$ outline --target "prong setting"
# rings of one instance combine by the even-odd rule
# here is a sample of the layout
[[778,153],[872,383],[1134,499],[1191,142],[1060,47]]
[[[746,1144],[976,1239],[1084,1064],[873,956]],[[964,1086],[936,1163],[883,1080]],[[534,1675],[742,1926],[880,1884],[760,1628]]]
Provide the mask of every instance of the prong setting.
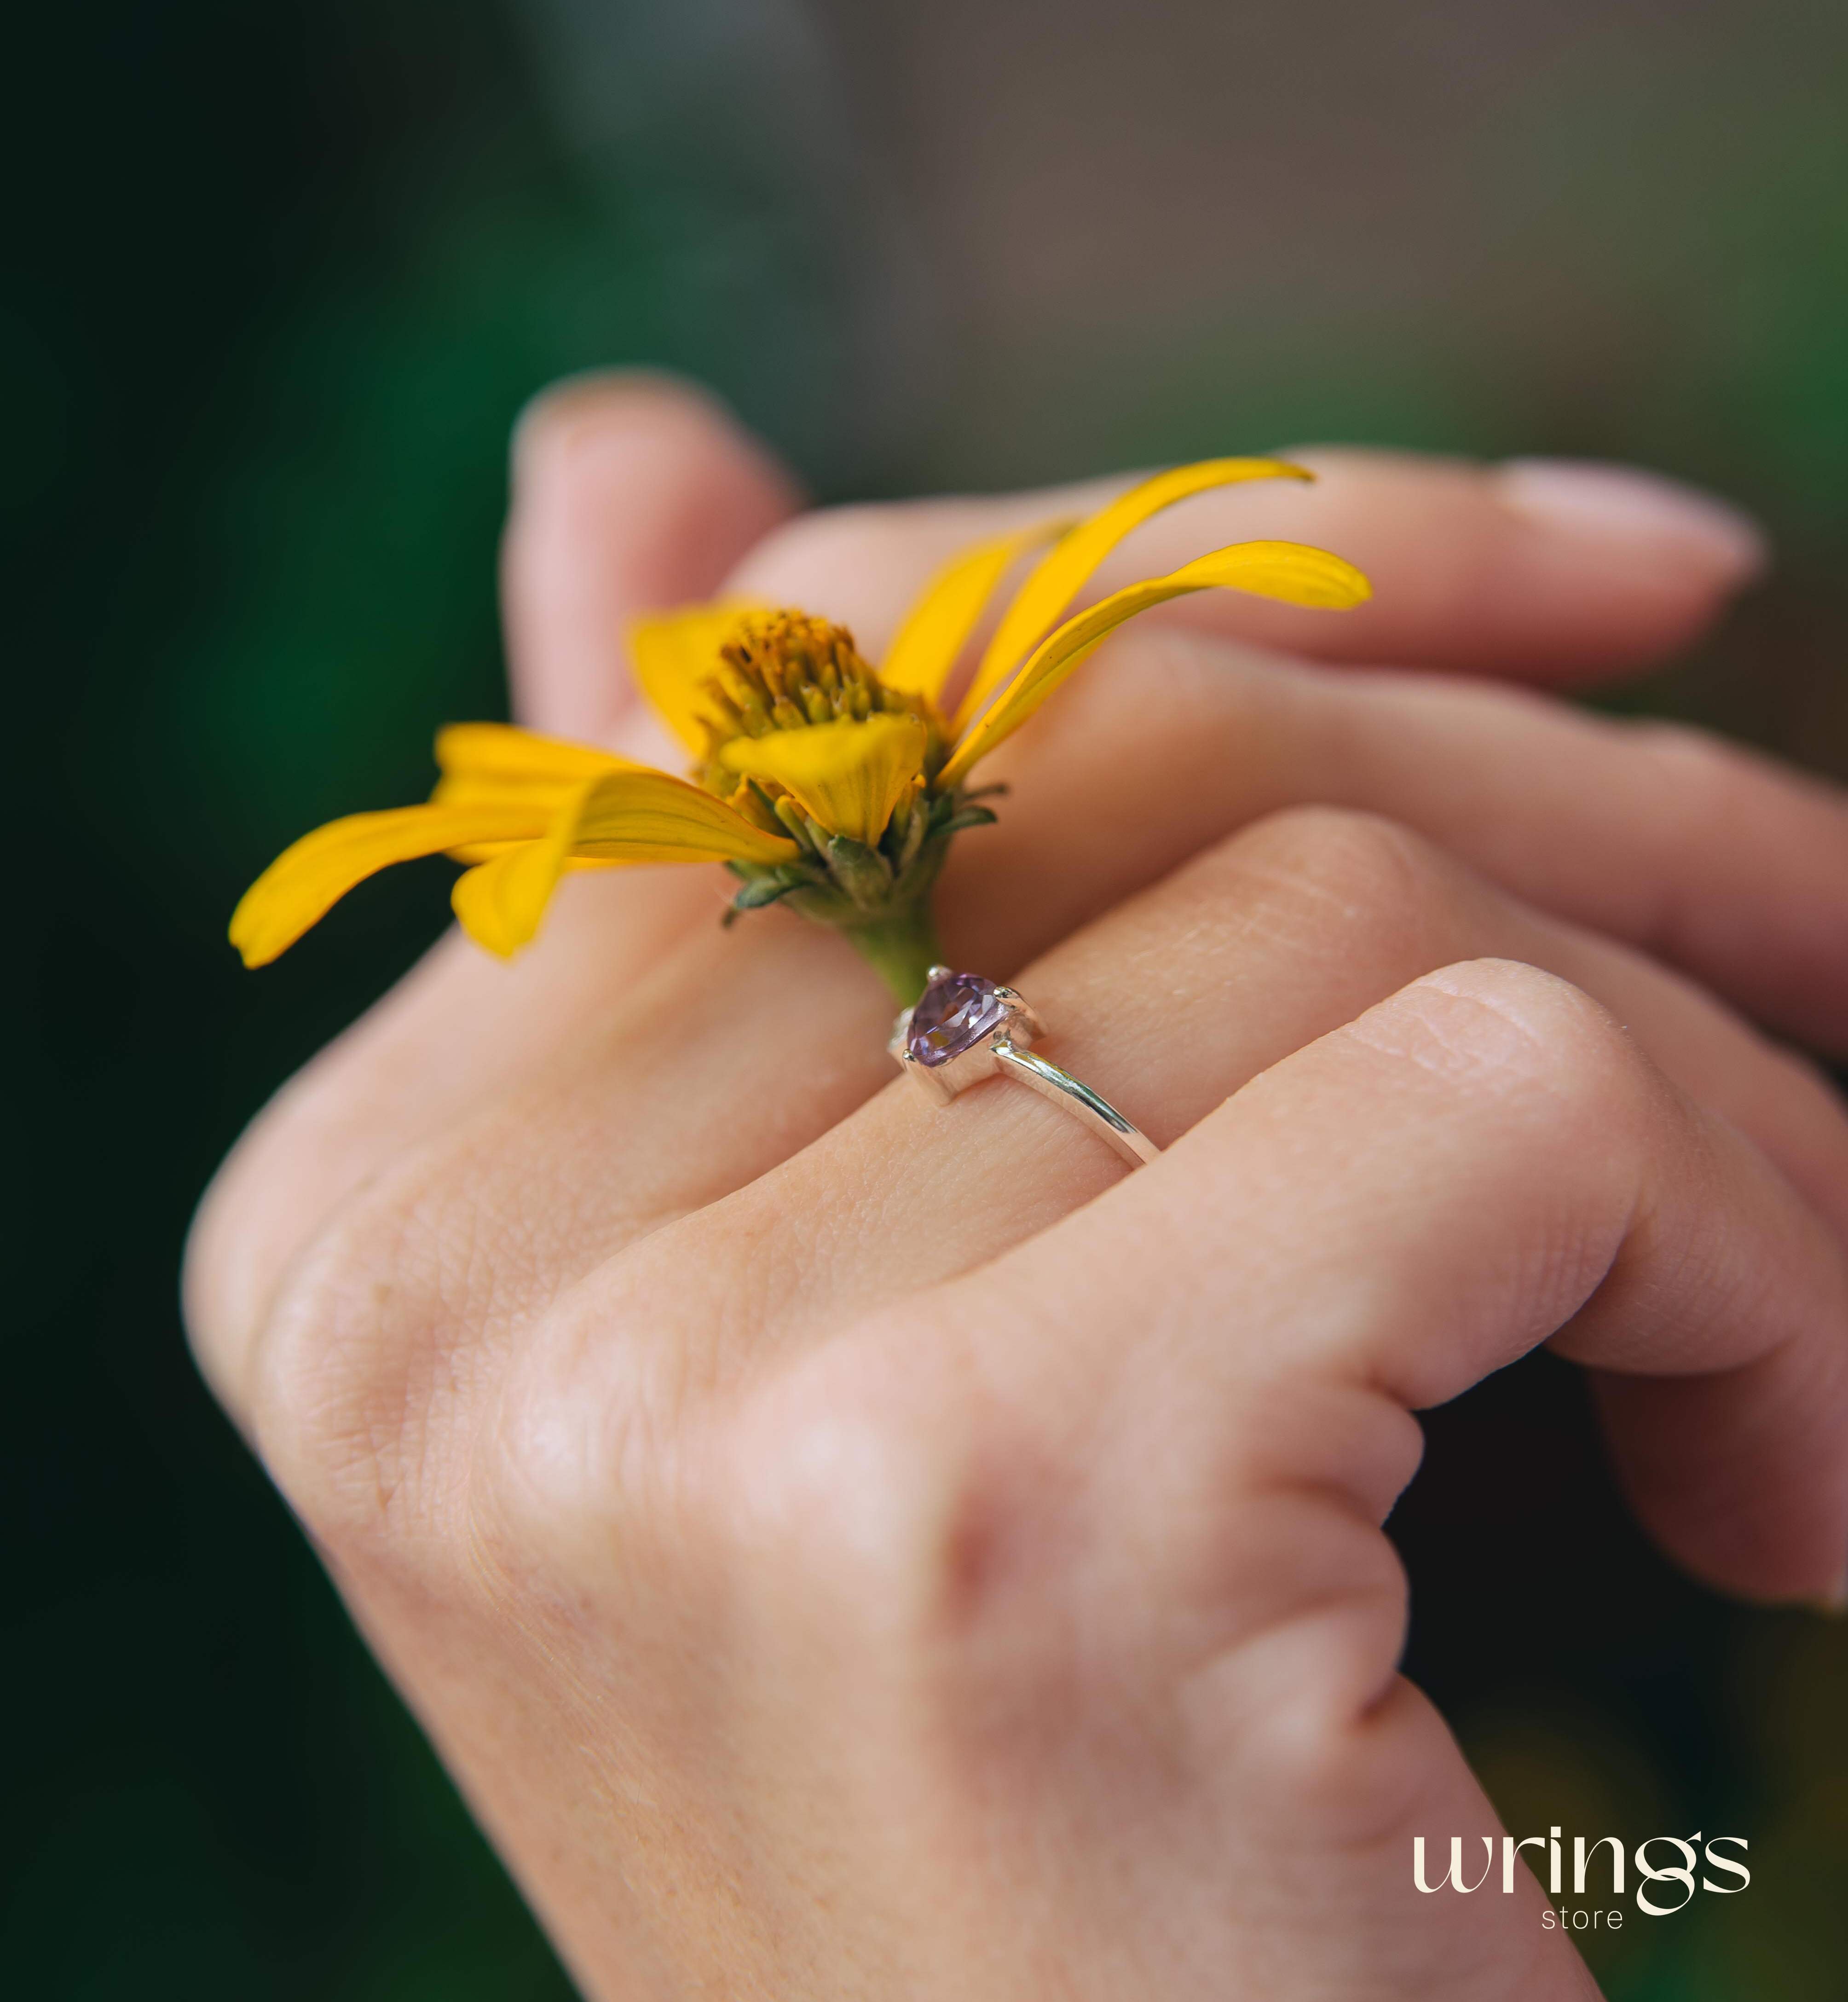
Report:
[[[905,1010],[897,1018],[887,1050],[905,1073],[934,1105],[947,1106],[963,1090],[998,1073],[995,1046],[1001,1043],[1023,1050],[1046,1032],[1041,1017],[1016,989],[996,983],[989,998],[998,1006],[997,1018],[967,1047],[935,1063],[922,1062],[912,1047],[912,1027],[915,1008]],[[933,985],[956,978],[952,968],[935,965],[928,971],[927,981]]]
[[1078,1120],[1133,1168],[1156,1161],[1160,1150],[1114,1107],[1069,1073],[1030,1052],[1032,1044],[1046,1031],[1040,1016],[1016,990],[978,976],[933,965],[919,1002],[898,1015],[887,1050],[933,1105],[944,1107],[968,1086],[999,1074],[1012,1078]]

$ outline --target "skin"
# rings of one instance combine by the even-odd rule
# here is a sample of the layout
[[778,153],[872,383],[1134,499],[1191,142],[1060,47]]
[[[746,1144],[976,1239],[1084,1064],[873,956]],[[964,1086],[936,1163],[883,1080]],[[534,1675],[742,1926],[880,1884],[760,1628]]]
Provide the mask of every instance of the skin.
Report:
[[[194,1233],[186,1285],[199,1362],[313,1536],[358,1619],[591,1996],[1328,1998],[1542,2002],[1596,1993],[1525,1875],[1514,1896],[1424,1898],[1410,1885],[1411,1840],[1500,1833],[1439,1716],[1398,1673],[1406,1581],[1379,1526],[1417,1463],[1414,1418],[1543,1341],[1591,1370],[1635,1509],[1673,1557],[1719,1589],[1770,1601],[1839,1597],[1848,1565],[1848,1124],[1819,1076],[1773,1037],[1848,1048],[1848,808],[1822,787],[1684,731],[1592,720],[1494,677],[1564,682],[1641,662],[1696,632],[1752,567],[1736,539],[1587,541],[1523,516],[1492,469],[1323,453],[1319,495],[1222,495],[1144,530],[1124,561],[1149,570],[1242,534],[1298,535],[1361,561],[1379,596],[1349,624],[1220,598],[1126,630],[994,762],[1015,787],[1000,825],[961,842],[940,899],[953,959],[1021,984],[1055,1031],[1048,1052],[1127,1108],[1169,1153],[1138,1174],[1030,1093],[991,1085],[933,1113],[889,1069],[889,1000],[837,940],[773,912],[722,935],[710,871],[636,870],[570,879],[536,947],[509,968],[451,939],[277,1097],[213,1184]],[[989,525],[1048,512],[1047,497],[798,515],[787,478],[703,399],[653,378],[596,378],[556,392],[521,424],[504,576],[518,703],[532,726],[650,748],[620,666],[626,618],[730,583],[844,618],[874,650],[943,554]]]

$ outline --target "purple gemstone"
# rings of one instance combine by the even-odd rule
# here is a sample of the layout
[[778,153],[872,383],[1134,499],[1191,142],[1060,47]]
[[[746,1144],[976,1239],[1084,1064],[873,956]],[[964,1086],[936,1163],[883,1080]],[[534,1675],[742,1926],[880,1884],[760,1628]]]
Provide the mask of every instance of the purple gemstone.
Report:
[[936,1067],[969,1049],[1004,1020],[1008,1010],[996,984],[976,975],[951,972],[931,980],[912,1011],[907,1044],[909,1054],[922,1066]]

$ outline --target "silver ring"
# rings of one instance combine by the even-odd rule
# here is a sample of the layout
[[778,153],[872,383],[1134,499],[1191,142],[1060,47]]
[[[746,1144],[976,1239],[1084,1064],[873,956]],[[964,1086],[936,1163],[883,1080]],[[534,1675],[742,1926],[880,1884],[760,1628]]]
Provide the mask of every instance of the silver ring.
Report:
[[1107,1142],[1133,1167],[1153,1162],[1161,1151],[1109,1103],[1066,1072],[1030,1052],[1032,1042],[1046,1033],[1041,1018],[1016,989],[937,964],[929,968],[926,987],[917,1003],[898,1015],[888,1049],[905,1072],[936,1106],[946,1106],[966,1087],[996,1074],[1013,1077],[1072,1115]]

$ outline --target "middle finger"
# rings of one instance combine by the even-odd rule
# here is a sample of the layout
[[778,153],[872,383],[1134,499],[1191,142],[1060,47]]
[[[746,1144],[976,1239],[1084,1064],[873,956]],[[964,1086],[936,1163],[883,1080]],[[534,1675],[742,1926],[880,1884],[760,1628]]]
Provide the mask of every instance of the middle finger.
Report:
[[[1848,1236],[1848,1120],[1817,1076],[1689,984],[1634,951],[1546,918],[1500,893],[1416,835],[1369,816],[1306,808],[1274,816],[1241,832],[1069,940],[1023,975],[1021,986],[1050,1025],[1046,1052],[1114,1102],[1164,1146],[1264,1069],[1423,975],[1464,959],[1523,960],[1560,975],[1611,1009],[1658,1066],[1694,1098],[1745,1131],[1833,1230]],[[811,1341],[901,1293],[965,1272],[1035,1233],[1120,1178],[1123,1167],[1100,1142],[1032,1094],[997,1079],[937,1111],[901,1081],[775,1171],[698,1216],[685,1218],[591,1276],[562,1323],[564,1342],[629,1320],[624,1303],[647,1299],[668,1368],[724,1369],[703,1331],[722,1326],[737,1353],[773,1354],[788,1340]]]

